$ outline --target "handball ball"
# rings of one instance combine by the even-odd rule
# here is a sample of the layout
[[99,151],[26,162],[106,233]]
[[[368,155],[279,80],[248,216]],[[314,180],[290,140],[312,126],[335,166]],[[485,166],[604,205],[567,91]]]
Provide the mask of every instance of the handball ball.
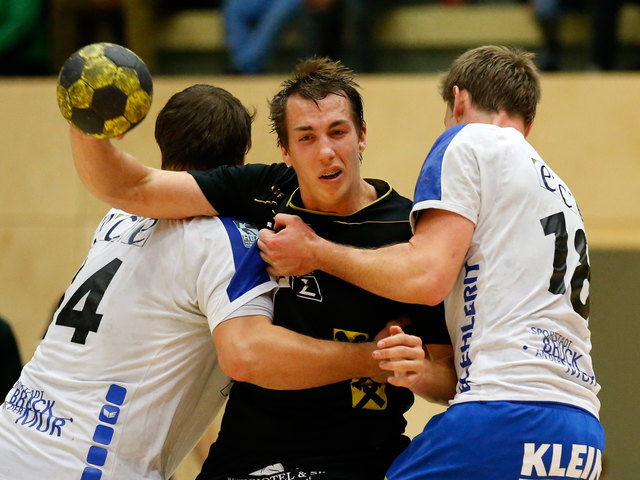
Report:
[[57,100],[61,113],[68,122],[84,133],[96,138],[108,138],[120,136],[142,121],[149,111],[152,100],[152,80],[150,72],[142,60],[133,52],[119,45],[107,43],[96,43],[85,46],[70,56],[62,67],[58,77],[57,92]]

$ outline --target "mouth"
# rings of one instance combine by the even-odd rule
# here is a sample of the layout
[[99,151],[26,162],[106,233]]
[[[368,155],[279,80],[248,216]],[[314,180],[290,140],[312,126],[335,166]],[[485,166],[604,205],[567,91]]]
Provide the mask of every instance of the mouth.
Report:
[[322,174],[320,178],[324,180],[331,180],[336,178],[340,176],[342,172],[340,169],[335,169],[337,170],[327,172],[323,174]]

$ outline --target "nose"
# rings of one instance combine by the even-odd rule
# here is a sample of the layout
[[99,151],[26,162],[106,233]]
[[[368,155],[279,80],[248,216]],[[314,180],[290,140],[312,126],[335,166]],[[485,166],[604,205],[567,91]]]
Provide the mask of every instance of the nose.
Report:
[[322,136],[319,143],[319,149],[318,153],[320,161],[331,161],[335,156],[335,151],[331,139],[327,136]]

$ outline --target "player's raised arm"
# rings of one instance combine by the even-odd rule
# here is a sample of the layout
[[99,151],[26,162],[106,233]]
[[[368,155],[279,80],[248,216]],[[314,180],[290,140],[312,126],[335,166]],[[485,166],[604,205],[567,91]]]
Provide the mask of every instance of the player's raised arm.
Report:
[[70,138],[74,164],[83,183],[93,195],[112,206],[137,215],[156,218],[184,218],[199,215],[213,215],[217,213],[209,203],[194,179],[189,173],[156,169],[143,164],[134,157],[116,147],[110,140],[93,138],[82,133],[74,127],[70,127]]
[[[56,94],[61,114],[71,125],[71,147],[76,168],[82,181],[93,195],[111,205],[137,215],[158,218],[182,218],[200,215],[213,215],[215,212],[200,190],[194,178],[185,171],[165,171],[148,167],[113,145],[109,139],[121,136],[145,118],[152,102],[153,84],[150,72],[142,60],[133,52],[121,46],[108,43],[95,43],[83,47],[68,58],[59,73]],[[201,131],[190,126],[189,122],[174,122],[169,114],[163,125],[156,124],[156,133],[168,123],[175,129],[183,129],[166,138],[179,138],[181,133],[190,132],[188,138],[202,138]],[[195,125],[208,131],[209,126],[205,121]],[[200,118],[195,111],[192,117]],[[199,108],[208,108],[207,103]],[[121,85],[128,85],[124,91]]]

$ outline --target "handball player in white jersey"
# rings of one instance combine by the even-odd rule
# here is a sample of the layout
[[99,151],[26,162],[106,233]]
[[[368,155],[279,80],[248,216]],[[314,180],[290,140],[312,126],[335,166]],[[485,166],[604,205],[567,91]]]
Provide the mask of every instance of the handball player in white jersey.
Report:
[[[525,139],[531,128],[540,96],[539,78],[530,53],[498,46],[486,46],[468,51],[455,60],[440,86],[446,104],[445,131],[436,141],[426,159],[417,182],[411,219],[415,233],[411,241],[376,250],[361,250],[331,243],[317,236],[297,216],[279,215],[274,230],[261,230],[258,244],[273,273],[289,275],[320,269],[377,293],[400,301],[433,304],[445,300],[446,319],[454,350],[458,384],[449,410],[434,417],[393,464],[387,474],[388,480],[429,479],[481,479],[485,480],[574,479],[596,480],[600,476],[605,434],[599,422],[598,386],[590,357],[589,304],[590,268],[585,229],[576,199],[570,189]],[[393,369],[402,333],[379,341],[384,368]],[[425,385],[439,380],[426,372],[417,383],[399,376],[395,381],[419,393]]]
[[[232,378],[276,389],[309,388],[358,376],[373,376],[381,372],[371,356],[375,344],[358,345],[312,339],[271,324],[271,292],[274,286],[254,245],[258,232],[248,223],[231,218],[197,217],[181,220],[161,220],[136,216],[112,208],[98,226],[88,255],[62,298],[46,334],[0,408],[0,480],[78,479],[83,480],[168,479],[186,454],[195,446],[223,403]],[[252,117],[244,106],[227,91],[208,85],[194,85],[173,96],[157,117],[156,132],[164,170],[209,169],[221,164],[241,164],[249,148]]]

